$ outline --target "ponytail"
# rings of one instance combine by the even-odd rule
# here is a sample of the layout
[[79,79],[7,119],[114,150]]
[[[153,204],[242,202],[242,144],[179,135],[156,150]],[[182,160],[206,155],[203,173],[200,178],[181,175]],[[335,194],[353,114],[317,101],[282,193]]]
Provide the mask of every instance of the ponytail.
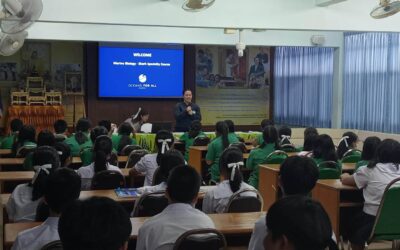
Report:
[[275,145],[275,149],[279,149],[278,133],[277,129],[273,126],[266,126],[263,131],[263,134],[262,132],[264,142],[260,145],[260,148],[264,148],[267,144],[274,143]]
[[220,170],[220,172],[226,177],[224,178],[229,178],[229,182],[231,190],[234,193],[240,190],[241,184],[243,180],[243,177],[241,172],[240,169],[241,166],[244,166],[243,160],[243,156],[242,152],[238,149],[234,147],[230,147],[226,149],[225,149],[220,158],[219,166]]
[[89,139],[84,133],[84,132],[88,132],[91,126],[91,124],[90,120],[83,118],[82,118],[78,120],[76,127],[76,131],[75,136],[74,136],[79,145],[83,144],[84,143]]
[[230,144],[228,138],[229,129],[227,124],[225,122],[221,121],[220,121],[216,123],[216,128],[217,136],[221,136],[222,143],[223,147],[223,149],[226,149],[229,145]]
[[[240,167],[244,165],[242,160],[241,162],[233,163],[230,164],[234,164],[231,174],[229,181],[230,185],[230,187],[233,193],[237,192],[240,189],[243,178],[242,174],[240,170]],[[229,165],[228,163],[228,169],[229,167],[230,163]]]
[[109,163],[110,157],[112,150],[112,143],[111,139],[107,136],[106,135],[102,135],[102,136],[97,137],[94,145],[93,152],[94,152],[93,156],[94,164],[94,172],[96,173],[105,170],[107,170],[107,166]]
[[342,137],[339,143],[337,151],[337,155],[339,159],[342,159],[344,154],[350,149],[352,148],[352,144],[358,141],[358,137],[355,133],[351,132],[345,132]]
[[94,152],[94,172],[97,173],[101,171],[107,170],[108,158],[109,158],[107,154],[103,151],[99,150],[100,151]]

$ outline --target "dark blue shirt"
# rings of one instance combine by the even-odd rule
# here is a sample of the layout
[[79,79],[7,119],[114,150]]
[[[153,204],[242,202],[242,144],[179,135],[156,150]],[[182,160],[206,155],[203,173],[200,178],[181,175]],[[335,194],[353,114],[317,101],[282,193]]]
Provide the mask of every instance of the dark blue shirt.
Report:
[[[188,105],[184,102],[180,102],[178,103],[177,103],[174,109],[174,113],[176,121],[175,131],[178,132],[187,132],[189,129],[192,122],[192,121],[197,120],[201,121],[201,115],[199,106],[193,103],[188,104]],[[188,115],[190,114],[186,111],[187,106],[191,106],[191,107],[194,112],[192,115]]]

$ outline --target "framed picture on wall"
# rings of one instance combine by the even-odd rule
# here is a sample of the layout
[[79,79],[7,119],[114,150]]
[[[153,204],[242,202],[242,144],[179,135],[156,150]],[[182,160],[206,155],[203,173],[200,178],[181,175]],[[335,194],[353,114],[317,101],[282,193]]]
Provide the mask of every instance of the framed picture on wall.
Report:
[[19,79],[16,78],[18,77],[17,70],[17,63],[11,62],[3,62],[1,63],[0,64],[0,81],[5,82],[15,82]]
[[65,95],[83,95],[83,88],[82,77],[81,73],[77,72],[65,72],[65,78],[64,91]]
[[51,47],[50,43],[42,42],[26,42],[21,49],[21,75],[24,77],[42,77],[46,80],[50,80],[51,64],[51,57],[50,53]]

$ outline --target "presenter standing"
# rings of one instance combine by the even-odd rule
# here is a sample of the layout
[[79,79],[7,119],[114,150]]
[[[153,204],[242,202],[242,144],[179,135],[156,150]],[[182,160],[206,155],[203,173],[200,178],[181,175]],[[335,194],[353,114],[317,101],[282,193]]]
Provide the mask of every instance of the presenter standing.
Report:
[[194,103],[192,103],[192,91],[188,89],[184,91],[183,102],[180,102],[175,105],[174,112],[175,117],[176,121],[175,131],[178,132],[187,132],[189,129],[191,122],[195,120],[201,121],[201,115],[199,106]]

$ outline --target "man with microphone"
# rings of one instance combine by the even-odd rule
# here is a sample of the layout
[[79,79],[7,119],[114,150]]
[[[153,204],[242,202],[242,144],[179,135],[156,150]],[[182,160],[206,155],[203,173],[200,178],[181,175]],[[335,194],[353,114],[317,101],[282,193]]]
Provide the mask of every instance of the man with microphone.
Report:
[[194,103],[190,102],[192,101],[192,92],[189,88],[184,91],[183,101],[176,104],[174,109],[174,113],[176,121],[175,131],[178,132],[187,132],[189,129],[190,125],[192,121],[197,120],[201,121],[201,115],[199,106]]

